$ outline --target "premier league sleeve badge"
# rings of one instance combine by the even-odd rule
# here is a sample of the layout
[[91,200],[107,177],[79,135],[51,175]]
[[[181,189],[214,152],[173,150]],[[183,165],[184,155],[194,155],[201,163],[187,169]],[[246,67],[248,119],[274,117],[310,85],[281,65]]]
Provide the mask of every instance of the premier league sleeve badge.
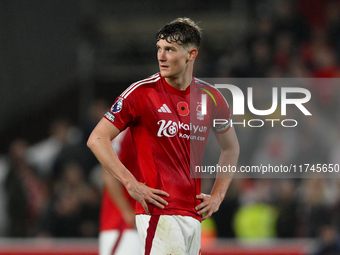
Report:
[[123,103],[123,98],[119,98],[113,105],[111,108],[111,112],[113,113],[117,113],[121,111]]

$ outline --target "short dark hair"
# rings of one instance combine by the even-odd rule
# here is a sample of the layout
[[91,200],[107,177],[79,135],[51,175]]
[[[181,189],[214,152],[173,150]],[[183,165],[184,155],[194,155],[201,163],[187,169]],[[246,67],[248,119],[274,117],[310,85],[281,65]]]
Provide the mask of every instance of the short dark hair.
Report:
[[167,24],[157,32],[156,37],[157,41],[161,40],[165,40],[170,43],[175,42],[180,45],[185,46],[193,45],[198,48],[199,48],[201,41],[201,29],[195,22],[188,18],[177,18],[177,19]]

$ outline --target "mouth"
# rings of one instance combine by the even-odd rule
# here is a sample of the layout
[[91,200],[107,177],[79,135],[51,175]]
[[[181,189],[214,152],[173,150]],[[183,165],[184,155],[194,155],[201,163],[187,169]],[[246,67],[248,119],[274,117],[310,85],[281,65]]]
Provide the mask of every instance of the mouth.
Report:
[[169,67],[166,65],[160,65],[160,69],[163,70],[167,69]]

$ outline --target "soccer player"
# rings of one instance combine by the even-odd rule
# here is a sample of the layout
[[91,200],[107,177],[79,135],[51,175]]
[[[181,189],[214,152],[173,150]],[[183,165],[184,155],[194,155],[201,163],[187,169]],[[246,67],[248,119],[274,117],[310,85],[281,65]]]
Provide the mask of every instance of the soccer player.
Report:
[[[200,166],[210,127],[214,130],[215,136],[221,148],[221,153],[218,165],[223,166],[236,166],[239,153],[238,141],[233,127],[229,125],[231,121],[219,126],[213,126],[213,119],[230,119],[230,112],[226,101],[217,89],[193,77],[193,69],[201,39],[200,28],[191,20],[187,18],[179,18],[162,27],[156,35],[157,56],[160,72],[133,84],[122,93],[97,125],[89,137],[88,145],[104,167],[123,184],[131,196],[136,200],[136,222],[138,233],[141,239],[142,253],[147,255],[172,254],[200,254],[200,221],[206,219],[217,211],[225,195],[232,178],[228,176],[216,179],[210,195],[201,194],[201,181],[195,174],[195,166]],[[111,141],[126,127],[130,127],[136,150],[141,176],[138,180],[122,165],[111,146]],[[222,177],[220,172],[217,177]]]
[[[100,215],[99,253],[99,255],[121,255],[132,254],[136,255],[140,254],[140,246],[139,238],[135,226],[135,201],[127,192],[118,180],[111,175],[104,169],[102,169],[103,181],[104,185],[101,210]],[[125,167],[138,178],[139,176],[139,171],[136,159],[136,155],[131,134],[130,129],[127,129],[120,133],[113,141],[112,145],[118,157]]]

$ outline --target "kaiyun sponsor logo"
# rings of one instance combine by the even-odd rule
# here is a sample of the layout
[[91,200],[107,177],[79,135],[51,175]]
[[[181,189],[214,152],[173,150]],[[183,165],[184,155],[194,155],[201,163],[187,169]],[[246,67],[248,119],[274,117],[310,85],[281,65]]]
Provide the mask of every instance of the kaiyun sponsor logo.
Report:
[[[205,126],[199,125],[195,125],[191,123],[188,124],[180,122],[181,121],[176,122],[171,120],[165,121],[167,120],[160,120],[156,123],[160,126],[157,135],[159,137],[165,136],[168,137],[174,137],[181,130],[190,131],[194,134],[199,133],[206,133],[209,129]],[[180,133],[180,137],[185,138],[189,135],[184,135]],[[190,135],[189,138],[190,140]]]

